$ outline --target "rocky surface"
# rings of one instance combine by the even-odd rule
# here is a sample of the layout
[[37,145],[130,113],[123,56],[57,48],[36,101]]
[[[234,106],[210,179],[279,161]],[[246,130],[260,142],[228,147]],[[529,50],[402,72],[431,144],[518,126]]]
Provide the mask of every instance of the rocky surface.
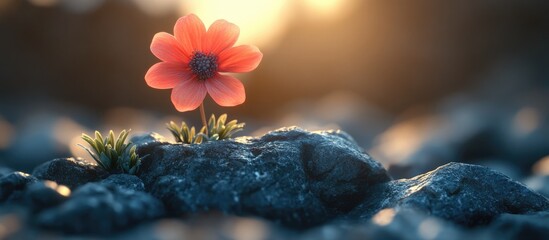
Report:
[[465,226],[476,226],[490,223],[495,218],[503,213],[520,214],[525,214],[549,210],[549,201],[541,195],[532,191],[523,185],[498,172],[482,166],[459,163],[449,163],[430,172],[408,179],[401,179],[378,185],[375,190],[377,193],[375,198],[368,198],[351,212],[348,217],[353,218],[369,219],[380,210],[386,208],[413,209]]
[[67,158],[60,158],[41,164],[34,169],[32,174],[39,179],[44,180],[50,180],[60,184],[65,185],[72,189],[75,189],[80,186],[89,182],[98,181],[107,176],[108,172],[102,169],[96,164],[84,161],[83,159]]
[[338,131],[310,132],[295,128],[273,131],[259,139],[243,138],[234,140],[210,142],[198,145],[187,145],[181,144],[165,145],[155,148],[145,160],[139,176],[153,195],[164,201],[172,213],[179,214],[216,210],[239,215],[255,215],[278,221],[293,227],[305,227],[328,221],[334,216],[349,210],[370,194],[370,186],[389,181],[389,177],[381,165],[359,149],[349,136]]
[[127,228],[135,224],[161,217],[164,213],[163,203],[146,193],[111,184],[88,183],[80,187],[72,194],[71,198],[61,205],[57,207],[48,209],[42,212],[38,215],[36,220],[37,224],[43,227],[69,233],[107,234]]
[[131,142],[139,146],[138,150],[137,148],[137,153],[141,156],[145,156],[150,153],[154,148],[159,146],[162,145],[166,145],[171,143],[161,135],[157,133],[152,132],[152,133],[138,135],[131,137],[130,142]]
[[58,234],[109,236],[124,239],[168,239],[193,238],[222,239],[372,239],[463,239],[467,238],[530,239],[549,234],[549,199],[506,176],[487,167],[460,163],[450,163],[409,179],[392,179],[381,165],[360,149],[349,135],[339,131],[310,132],[297,128],[283,128],[258,138],[247,137],[194,145],[169,143],[155,134],[139,136],[132,139],[138,146],[138,151],[145,156],[142,167],[136,176],[124,174],[110,174],[100,169],[96,165],[73,159],[57,159],[35,168],[34,176],[19,172],[3,173],[0,177],[0,202],[10,205],[0,205],[0,226],[12,224],[9,236],[16,238],[38,238],[47,234],[51,236],[64,236]]
[[24,194],[27,187],[33,183],[38,182],[38,179],[28,174],[20,172],[13,172],[0,178],[0,203],[16,203],[24,199]]

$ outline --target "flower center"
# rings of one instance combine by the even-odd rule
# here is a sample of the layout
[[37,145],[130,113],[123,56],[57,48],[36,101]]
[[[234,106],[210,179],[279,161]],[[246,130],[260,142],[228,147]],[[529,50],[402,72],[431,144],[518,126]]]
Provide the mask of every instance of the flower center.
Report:
[[192,72],[197,76],[199,80],[204,80],[208,79],[212,77],[216,74],[218,66],[217,61],[217,56],[213,54],[205,54],[199,51],[195,51],[189,63],[189,66]]

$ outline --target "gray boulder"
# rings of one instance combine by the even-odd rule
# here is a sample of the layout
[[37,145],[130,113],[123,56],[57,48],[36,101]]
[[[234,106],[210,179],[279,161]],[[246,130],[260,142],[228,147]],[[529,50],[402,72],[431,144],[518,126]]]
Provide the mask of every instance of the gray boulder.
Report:
[[73,190],[80,186],[89,182],[98,181],[108,176],[108,172],[96,164],[85,161],[81,159],[69,158],[60,158],[41,164],[34,169],[32,174],[39,179],[44,180],[49,180],[67,186]]
[[364,199],[370,197],[373,186],[390,180],[384,168],[359,148],[349,135],[339,131],[310,132],[297,128],[284,128],[269,133],[260,138],[238,138],[233,140],[215,141],[198,145],[176,144],[161,144],[145,153],[150,155],[144,161],[139,176],[153,195],[163,201],[171,212],[176,215],[214,210],[239,215],[251,215],[263,217],[296,227],[302,227],[314,225],[330,220],[334,216],[349,211]]
[[408,179],[396,180],[376,187],[377,195],[373,198],[369,198],[351,212],[349,216],[368,219],[378,210],[386,208],[413,209],[422,211],[430,215],[442,218],[464,226],[473,226],[487,224],[500,215],[505,213],[518,214],[526,214],[549,210],[549,200],[539,194],[532,191],[523,185],[498,172],[482,166],[459,163],[449,163],[430,172]]

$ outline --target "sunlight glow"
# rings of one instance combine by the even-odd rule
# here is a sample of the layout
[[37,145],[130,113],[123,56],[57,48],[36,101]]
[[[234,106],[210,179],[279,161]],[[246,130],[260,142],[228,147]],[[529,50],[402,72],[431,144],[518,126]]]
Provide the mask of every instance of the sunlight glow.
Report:
[[384,209],[377,213],[372,219],[373,222],[378,225],[383,226],[389,225],[392,221],[396,213],[394,209],[390,208],[388,209]]
[[262,47],[268,47],[278,39],[284,31],[292,15],[292,8],[289,0],[256,0],[252,1],[246,0],[207,0],[203,1],[182,1],[181,11],[181,15],[193,13],[200,17],[204,22],[208,26],[218,19],[225,19],[230,22],[234,23],[240,27],[241,33],[237,45],[242,44],[247,44],[256,45]]
[[549,175],[549,156],[547,156],[536,162],[532,168],[533,172],[538,175]]
[[436,128],[440,121],[434,117],[426,117],[422,118],[414,119],[395,124],[378,137],[376,146],[372,150],[373,153],[378,154],[390,162],[395,163],[399,162],[407,158],[422,145],[425,140],[432,134],[431,130]]
[[64,117],[57,120],[54,126],[54,137],[57,142],[62,145],[67,147],[70,151],[73,156],[87,156],[87,154],[82,148],[77,145],[78,143],[82,144],[86,142],[80,139],[81,134],[89,130],[78,123],[68,117]]
[[309,14],[316,18],[331,19],[338,18],[344,16],[351,10],[352,10],[357,1],[353,0],[302,0]]

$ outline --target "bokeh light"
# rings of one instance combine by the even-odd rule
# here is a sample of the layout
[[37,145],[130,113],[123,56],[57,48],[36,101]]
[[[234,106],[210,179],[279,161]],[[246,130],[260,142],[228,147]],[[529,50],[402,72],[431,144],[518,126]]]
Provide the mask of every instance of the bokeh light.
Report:
[[372,217],[372,221],[376,224],[381,226],[385,226],[390,224],[393,220],[396,214],[395,209],[391,208],[387,208],[389,209],[384,209],[380,211],[375,215]]

